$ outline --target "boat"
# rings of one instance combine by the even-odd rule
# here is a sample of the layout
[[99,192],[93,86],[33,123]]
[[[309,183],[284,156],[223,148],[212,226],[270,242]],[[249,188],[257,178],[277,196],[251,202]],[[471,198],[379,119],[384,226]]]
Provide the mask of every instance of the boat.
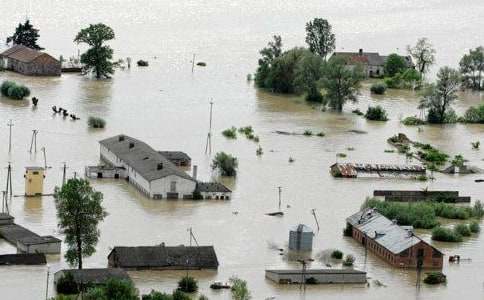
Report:
[[216,281],[210,285],[210,288],[213,289],[230,289],[231,287],[228,283],[224,283],[219,281]]

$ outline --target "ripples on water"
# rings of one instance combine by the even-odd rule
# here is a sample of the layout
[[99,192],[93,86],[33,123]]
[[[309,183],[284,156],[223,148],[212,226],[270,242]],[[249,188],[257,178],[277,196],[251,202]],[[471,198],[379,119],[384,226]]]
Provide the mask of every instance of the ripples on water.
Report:
[[[405,159],[397,154],[385,153],[387,137],[402,131],[411,138],[436,145],[451,154],[462,154],[473,164],[484,168],[482,151],[471,151],[470,142],[484,137],[483,125],[426,126],[423,132],[399,124],[400,117],[416,114],[417,95],[410,91],[391,91],[384,97],[372,97],[365,85],[358,105],[347,105],[343,114],[321,112],[292,97],[282,97],[255,90],[244,78],[255,70],[258,52],[273,34],[282,34],[285,48],[304,43],[304,22],[315,16],[329,17],[337,35],[338,51],[362,48],[387,53],[427,35],[437,48],[439,65],[456,65],[459,56],[484,38],[481,17],[484,13],[482,1],[411,1],[392,3],[385,1],[279,1],[235,2],[161,1],[142,5],[137,1],[90,1],[82,4],[49,0],[33,3],[29,14],[41,33],[40,44],[53,54],[66,57],[77,53],[77,46],[71,42],[79,27],[101,20],[114,28],[117,38],[112,44],[117,56],[149,59],[150,67],[119,71],[112,80],[94,81],[74,75],[65,75],[60,78],[31,78],[9,73],[0,73],[0,80],[7,78],[27,84],[40,100],[39,107],[33,110],[28,103],[0,99],[0,121],[14,120],[13,151],[9,156],[5,146],[0,153],[1,166],[13,162],[15,193],[23,193],[23,166],[44,164],[41,153],[29,155],[31,129],[39,129],[38,148],[46,146],[49,169],[44,187],[48,192],[62,181],[61,162],[68,162],[70,176],[75,171],[82,175],[84,166],[98,162],[98,140],[122,132],[145,141],[157,149],[186,151],[199,167],[199,177],[205,181],[211,179],[210,158],[203,154],[208,124],[208,98],[214,99],[214,152],[222,150],[235,154],[241,163],[237,179],[224,181],[234,192],[232,201],[156,201],[144,198],[132,187],[121,181],[93,181],[93,185],[105,195],[104,204],[110,214],[101,226],[101,237],[96,254],[86,260],[87,267],[103,267],[107,265],[106,257],[112,247],[118,245],[182,244],[188,242],[187,227],[193,227],[200,244],[214,244],[221,264],[219,272],[192,272],[201,281],[201,291],[213,299],[228,299],[228,293],[208,291],[209,281],[226,279],[235,274],[247,280],[256,300],[275,295],[279,299],[387,299],[454,299],[459,296],[474,299],[482,297],[483,235],[458,245],[435,244],[445,252],[473,258],[473,262],[444,267],[450,283],[445,287],[415,289],[415,271],[394,269],[369,253],[365,264],[364,250],[354,241],[341,237],[345,217],[357,210],[364,198],[378,188],[455,189],[476,199],[483,198],[483,187],[473,182],[476,176],[437,176],[437,181],[424,183],[405,180],[335,180],[328,174],[328,166],[335,162],[337,152],[346,152],[348,161],[403,163]],[[264,279],[265,268],[299,267],[278,255],[269,245],[286,246],[289,227],[301,222],[316,227],[310,212],[315,207],[322,229],[315,237],[313,255],[327,248],[338,248],[357,257],[356,268],[367,270],[370,277],[385,283],[389,287],[333,286],[308,287],[305,297],[296,286],[278,286]],[[44,294],[46,267],[1,267],[0,271],[2,299],[40,299]],[[12,199],[12,213],[20,223],[40,234],[58,235],[53,199],[49,197],[26,199]],[[146,292],[153,288],[170,291],[183,272],[130,272],[140,291]],[[225,140],[218,132],[231,126],[252,125],[260,137],[264,155],[256,158],[256,144],[240,137],[234,141]],[[4,9],[13,13],[2,16],[0,37],[5,37],[25,14],[24,1],[5,1]],[[391,120],[386,123],[369,122],[348,112],[357,107],[364,111],[370,103],[385,106]],[[283,206],[290,205],[282,219],[263,215],[277,206],[277,186],[283,186]],[[326,132],[325,138],[274,135],[273,130],[302,131],[306,129]],[[483,101],[479,94],[462,94],[455,107],[458,113]],[[51,115],[51,105],[61,106],[83,118],[75,122]],[[101,115],[107,120],[107,128],[101,131],[87,129],[86,120],[89,115]],[[190,74],[190,61],[193,52],[209,65]],[[48,257],[51,272],[66,267],[62,257]],[[0,240],[0,253],[12,253],[15,248]],[[8,141],[8,131],[6,125],[0,131],[0,140]],[[348,133],[350,129],[365,130],[369,134]],[[0,168],[0,179],[5,177],[6,170]],[[293,164],[287,163],[290,156],[296,160]],[[421,234],[430,241],[428,231]],[[319,262],[310,267],[322,267]]]

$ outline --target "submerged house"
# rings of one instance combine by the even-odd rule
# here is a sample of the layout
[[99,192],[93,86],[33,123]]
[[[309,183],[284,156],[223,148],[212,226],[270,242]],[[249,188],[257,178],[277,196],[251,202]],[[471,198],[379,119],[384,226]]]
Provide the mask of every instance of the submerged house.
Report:
[[151,269],[158,270],[183,270],[190,269],[194,270],[209,269],[218,270],[219,263],[213,246],[166,246],[163,244],[155,246],[123,247],[117,246],[112,250],[108,256],[108,264],[110,268],[121,268],[129,270],[147,270]]
[[94,268],[90,269],[65,269],[58,271],[54,275],[54,285],[56,286],[60,279],[68,274],[72,275],[73,280],[78,286],[85,285],[92,285],[96,286],[105,284],[109,279],[116,279],[120,280],[131,281],[131,279],[125,270],[117,268]]
[[[349,67],[353,68],[358,65],[362,66],[364,73],[366,77],[377,78],[384,76],[384,66],[388,56],[383,56],[376,52],[364,52],[362,48],[357,52],[335,52],[331,58],[336,57],[341,57],[345,59]],[[405,61],[408,68],[414,68],[415,66],[410,56],[401,56]]]
[[304,270],[299,269],[295,270],[265,270],[265,277],[270,280],[279,284],[299,284],[303,282],[311,281],[317,284],[362,284],[367,282],[367,273],[362,271],[351,269],[310,269]]
[[420,261],[422,268],[442,268],[443,264],[443,253],[414,234],[412,227],[404,227],[397,225],[395,221],[391,221],[373,209],[369,208],[361,211],[351,216],[346,219],[347,224],[346,233],[351,235],[355,240],[363,245],[366,249],[395,267],[412,268],[416,268]]
[[145,143],[131,137],[123,135],[119,135],[100,141],[100,155],[102,160],[111,166],[118,169],[125,170],[124,175],[126,179],[143,193],[151,198],[160,199],[165,198],[169,199],[192,198],[197,184],[197,181],[185,172],[181,170],[163,155]]
[[35,50],[22,45],[16,45],[0,53],[0,67],[9,70],[25,75],[44,76],[61,76],[61,62],[50,55],[46,53]]
[[198,182],[197,184],[196,191],[202,199],[228,200],[230,200],[232,191],[229,189],[224,185],[218,182]]

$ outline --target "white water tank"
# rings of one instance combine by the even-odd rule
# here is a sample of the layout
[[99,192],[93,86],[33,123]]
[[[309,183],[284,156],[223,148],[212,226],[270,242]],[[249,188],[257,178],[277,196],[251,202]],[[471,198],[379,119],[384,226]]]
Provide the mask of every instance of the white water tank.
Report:
[[313,235],[314,235],[312,229],[306,225],[300,224],[291,228],[289,234],[289,249],[299,251],[312,251]]

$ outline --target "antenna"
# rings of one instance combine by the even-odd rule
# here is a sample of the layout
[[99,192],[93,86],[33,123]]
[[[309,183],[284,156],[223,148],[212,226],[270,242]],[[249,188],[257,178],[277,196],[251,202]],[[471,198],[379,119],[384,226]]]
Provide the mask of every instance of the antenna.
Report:
[[205,152],[206,155],[207,153],[208,152],[211,156],[212,150],[211,138],[212,126],[212,118],[213,106],[213,102],[211,98],[210,105],[210,112],[209,127],[209,131],[207,137]]
[[34,145],[34,150],[36,154],[37,152],[37,141],[36,137],[37,137],[38,130],[34,129],[33,131],[32,129],[32,135],[30,148],[29,153],[32,153],[32,149]]

